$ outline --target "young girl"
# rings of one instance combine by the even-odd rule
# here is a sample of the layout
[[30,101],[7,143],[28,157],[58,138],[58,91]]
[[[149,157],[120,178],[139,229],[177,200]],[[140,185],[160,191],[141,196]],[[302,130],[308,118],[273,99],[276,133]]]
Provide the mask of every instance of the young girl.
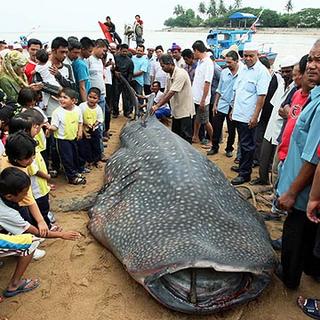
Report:
[[88,163],[89,170],[94,166],[99,167],[99,160],[101,160],[101,156],[102,152],[101,148],[102,140],[100,128],[103,122],[103,113],[101,107],[97,104],[100,98],[101,92],[98,88],[93,87],[88,91],[87,102],[80,103],[79,108],[81,109],[83,120],[83,139],[78,142],[79,148],[79,153],[81,158]]
[[[22,131],[17,132],[9,135],[5,146],[5,150],[7,157],[3,157],[1,160],[1,169],[4,169],[8,167],[15,167],[27,174],[27,167],[31,164],[33,160],[35,155],[35,151],[36,143],[26,132]],[[48,231],[48,226],[45,221],[33,196],[30,186],[27,193],[19,203],[20,207],[27,207],[27,210],[24,210],[24,214],[27,219],[32,220],[28,212],[30,212],[38,227],[41,236],[43,237],[47,235]]]
[[[46,165],[44,160],[41,154],[41,150],[38,143],[36,149],[35,158],[31,165],[27,169],[28,173],[31,178],[31,187],[33,195],[37,203],[41,213],[50,230],[51,226],[51,221],[48,215],[50,211],[49,200],[49,193],[51,189],[49,184],[51,177],[48,173]],[[31,137],[35,139],[41,129],[44,119],[41,113],[34,109],[30,109],[26,111],[13,118],[10,124],[10,133],[13,133],[19,130],[23,130],[27,132]]]
[[86,178],[79,173],[83,171],[83,163],[79,163],[78,149],[77,140],[82,139],[82,123],[83,123],[81,111],[75,104],[77,101],[77,93],[73,90],[69,88],[65,88],[61,90],[59,98],[60,106],[53,112],[51,122],[50,130],[54,132],[54,136],[57,140],[57,145],[62,165],[63,165],[68,182],[75,185],[86,184]]

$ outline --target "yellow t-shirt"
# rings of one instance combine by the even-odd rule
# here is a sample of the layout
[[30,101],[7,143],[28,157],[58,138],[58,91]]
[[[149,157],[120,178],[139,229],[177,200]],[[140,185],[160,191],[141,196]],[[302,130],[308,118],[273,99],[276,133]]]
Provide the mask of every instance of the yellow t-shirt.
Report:
[[84,102],[80,104],[79,107],[82,113],[83,120],[83,124],[85,125],[92,126],[98,121],[98,122],[103,123],[104,119],[103,114],[101,107],[97,104],[94,108],[90,108],[87,103],[88,102]]
[[46,150],[46,137],[44,132],[41,128],[40,132],[33,138],[37,141],[37,149],[41,152],[45,150]]
[[36,151],[35,158],[33,161],[31,165],[27,167],[28,173],[31,178],[31,187],[34,198],[37,199],[46,195],[50,192],[50,188],[46,179],[36,176],[36,173],[39,171],[43,172],[47,174],[47,168],[44,160],[39,150],[37,148]]
[[78,130],[79,124],[83,123],[82,115],[81,111],[78,106],[74,106],[72,110],[67,110],[60,106],[52,113],[51,125],[52,125],[59,129],[54,132],[54,137],[58,139],[67,140],[72,140],[76,139]]
[[[7,157],[1,157],[0,162],[0,169],[1,171],[9,167],[14,167],[24,172],[29,176],[27,168],[20,167],[16,166],[13,165],[9,162]],[[21,206],[27,206],[31,205],[35,203],[35,200],[32,193],[31,186],[30,186],[27,194],[18,204]]]

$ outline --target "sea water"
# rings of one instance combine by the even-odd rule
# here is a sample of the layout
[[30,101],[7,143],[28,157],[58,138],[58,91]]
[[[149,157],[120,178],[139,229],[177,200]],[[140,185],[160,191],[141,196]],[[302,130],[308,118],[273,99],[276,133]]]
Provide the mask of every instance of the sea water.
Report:
[[[289,55],[296,56],[298,60],[300,58],[309,51],[313,44],[320,36],[314,35],[301,34],[298,32],[295,34],[285,34],[277,33],[271,34],[259,33],[259,30],[258,33],[254,35],[254,41],[258,43],[266,52],[270,48],[273,52],[277,52],[278,56],[275,65],[278,66],[284,58]],[[193,42],[197,40],[206,40],[207,32],[191,32],[157,31],[145,30],[144,34],[145,44],[146,47],[154,47],[161,44],[165,50],[171,47],[172,43],[178,43],[182,49],[191,48]],[[61,36],[66,38],[72,35],[79,38],[86,36],[95,39],[103,37],[102,32],[97,27],[97,30],[91,31],[64,31],[48,32],[34,31],[29,37],[33,37],[49,43],[57,36]],[[19,40],[20,33],[14,32],[9,33],[0,33],[0,40],[4,39],[10,43],[12,43]],[[131,42],[130,46],[135,47],[135,42]]]

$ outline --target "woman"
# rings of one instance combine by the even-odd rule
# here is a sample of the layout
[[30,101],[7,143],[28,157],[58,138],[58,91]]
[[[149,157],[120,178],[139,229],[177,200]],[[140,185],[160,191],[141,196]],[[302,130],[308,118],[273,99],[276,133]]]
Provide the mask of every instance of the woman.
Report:
[[41,89],[41,84],[37,83],[29,85],[26,76],[24,72],[26,64],[28,63],[28,59],[19,51],[14,50],[7,53],[3,58],[0,75],[0,87],[5,93],[7,97],[7,101],[17,102],[18,93],[21,89],[25,87],[29,87],[36,91]]

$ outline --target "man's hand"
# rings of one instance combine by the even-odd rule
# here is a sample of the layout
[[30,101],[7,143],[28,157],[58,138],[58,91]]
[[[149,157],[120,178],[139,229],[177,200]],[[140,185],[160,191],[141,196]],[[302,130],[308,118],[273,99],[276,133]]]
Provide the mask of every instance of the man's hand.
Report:
[[307,207],[307,216],[309,220],[315,223],[319,223],[320,221],[320,216],[317,216],[317,212],[320,213],[320,200],[309,200]]
[[249,121],[248,125],[250,129],[251,129],[257,126],[258,122],[258,117],[254,115]]
[[290,111],[290,105],[288,104],[283,107],[280,107],[278,113],[283,119],[287,119]]
[[52,75],[57,76],[59,74],[59,70],[56,66],[52,65],[53,66],[49,67],[49,70]]
[[46,237],[48,234],[49,230],[47,225],[44,220],[38,223],[38,228],[40,237]]
[[205,101],[201,101],[199,105],[199,107],[202,113],[203,112],[205,111]]
[[156,112],[159,107],[157,105],[153,105],[150,110],[150,114],[152,115]]
[[83,131],[81,130],[80,129],[77,133],[77,140],[81,140],[83,135]]
[[287,211],[290,211],[295,203],[297,195],[289,191],[283,194],[283,195],[279,197],[278,201],[280,209]]
[[218,113],[218,109],[216,104],[214,104],[212,112],[213,112],[213,115],[216,115]]
[[65,240],[70,240],[74,241],[80,239],[81,235],[80,233],[73,231],[63,231],[65,232],[61,232],[61,238]]
[[43,87],[43,83],[41,82],[36,82],[38,83],[33,83],[29,85],[29,88],[33,90],[34,91],[40,91]]

